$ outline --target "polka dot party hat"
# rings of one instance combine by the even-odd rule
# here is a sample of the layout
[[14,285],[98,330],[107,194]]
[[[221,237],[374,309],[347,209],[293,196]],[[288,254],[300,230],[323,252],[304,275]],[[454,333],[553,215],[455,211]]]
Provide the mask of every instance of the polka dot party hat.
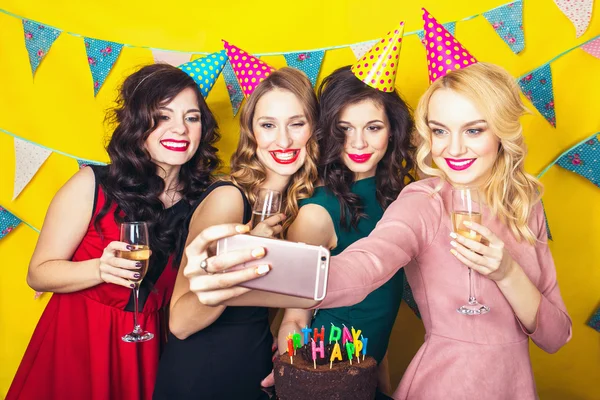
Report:
[[226,60],[226,54],[224,50],[210,54],[205,57],[182,64],[178,68],[182,70],[192,77],[200,89],[201,94],[206,98],[224,67]]
[[423,7],[424,33],[424,39],[426,48],[429,76],[430,83],[445,75],[450,71],[466,67],[477,62],[477,61],[429,12]]
[[224,46],[228,57],[234,72],[239,82],[245,97],[249,97],[258,84],[271,74],[275,69],[256,57],[249,54],[243,50],[223,40]]
[[373,45],[371,49],[355,64],[350,68],[354,75],[360,80],[371,87],[384,92],[390,92],[394,91],[396,74],[398,65],[404,30],[404,22],[401,22],[397,28],[387,33],[385,37]]

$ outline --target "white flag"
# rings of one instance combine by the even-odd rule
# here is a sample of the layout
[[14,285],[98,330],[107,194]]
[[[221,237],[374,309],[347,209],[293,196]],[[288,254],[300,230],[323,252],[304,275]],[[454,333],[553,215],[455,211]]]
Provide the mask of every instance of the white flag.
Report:
[[21,192],[27,185],[52,152],[51,151],[26,141],[16,138],[14,139],[16,164],[14,182],[13,201]]
[[375,40],[373,41],[351,45],[350,47],[357,59],[358,60],[359,60],[363,57],[365,53],[371,49],[371,47],[379,40]]
[[192,53],[186,53],[160,50],[152,49],[153,58],[155,63],[166,63],[176,67],[180,66],[180,65],[190,61]]

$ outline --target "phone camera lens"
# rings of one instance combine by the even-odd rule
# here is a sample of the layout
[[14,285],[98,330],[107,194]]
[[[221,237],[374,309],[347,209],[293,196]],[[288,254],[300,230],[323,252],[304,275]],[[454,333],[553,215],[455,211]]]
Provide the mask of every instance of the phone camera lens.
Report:
[[321,259],[321,261],[326,261],[326,257],[324,256],[322,256]]

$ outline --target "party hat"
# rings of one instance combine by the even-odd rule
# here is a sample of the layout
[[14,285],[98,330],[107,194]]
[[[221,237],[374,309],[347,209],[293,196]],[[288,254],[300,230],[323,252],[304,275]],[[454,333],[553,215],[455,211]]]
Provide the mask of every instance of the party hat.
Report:
[[210,54],[202,58],[191,61],[183,64],[178,67],[194,79],[194,80],[199,87],[202,95],[206,98],[224,67],[226,60],[226,54],[224,50]]
[[385,92],[394,92],[396,75],[404,30],[404,22],[401,22],[398,28],[387,33],[385,37],[373,45],[371,49],[355,64],[350,69],[356,77],[366,84],[378,90]]
[[246,99],[251,94],[258,85],[261,82],[272,73],[276,69],[239,48],[223,40],[224,46],[228,57],[234,72],[239,82]]
[[423,7],[424,32],[426,32],[424,37],[428,60],[429,80],[432,82],[453,70],[460,69],[468,66],[477,62],[477,61],[457,40],[446,28],[442,25]]

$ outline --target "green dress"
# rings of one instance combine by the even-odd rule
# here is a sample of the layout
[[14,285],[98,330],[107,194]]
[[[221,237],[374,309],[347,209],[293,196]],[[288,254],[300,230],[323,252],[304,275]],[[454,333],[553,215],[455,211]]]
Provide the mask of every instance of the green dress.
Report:
[[[332,323],[341,328],[343,324],[348,327],[362,330],[363,337],[368,338],[367,354],[373,356],[379,364],[386,353],[390,336],[398,311],[403,292],[404,282],[404,272],[401,268],[391,279],[382,286],[368,295],[362,302],[353,306],[318,310],[312,321],[312,328],[320,328],[324,325],[327,333],[324,340],[328,341],[329,329]],[[324,187],[316,188],[313,197],[299,201],[300,207],[309,204],[317,204],[326,209],[332,219],[337,237],[337,246],[331,252],[332,256],[340,253],[354,242],[369,235],[383,215],[383,210],[376,199],[376,183],[375,176],[357,181],[352,186],[351,191],[361,197],[367,217],[360,219],[357,228],[344,229],[340,224],[341,213],[339,202],[332,192]]]

